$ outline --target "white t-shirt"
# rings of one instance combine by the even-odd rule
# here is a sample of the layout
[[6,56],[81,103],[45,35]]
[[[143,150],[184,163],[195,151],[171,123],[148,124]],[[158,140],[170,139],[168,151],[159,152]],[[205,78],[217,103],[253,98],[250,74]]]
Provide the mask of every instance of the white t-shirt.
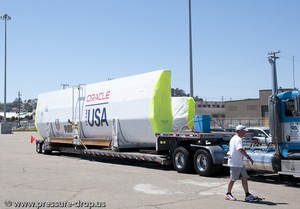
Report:
[[229,154],[230,156],[228,161],[228,165],[231,167],[243,167],[243,156],[239,150],[243,148],[242,143],[242,137],[241,139],[238,135],[234,135],[231,139],[229,145]]

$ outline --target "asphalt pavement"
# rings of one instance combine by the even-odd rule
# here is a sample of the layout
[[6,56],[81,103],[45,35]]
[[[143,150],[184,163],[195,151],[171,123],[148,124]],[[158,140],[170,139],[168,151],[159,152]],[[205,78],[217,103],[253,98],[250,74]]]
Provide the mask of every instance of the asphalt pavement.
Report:
[[202,177],[196,174],[179,174],[170,167],[156,164],[124,160],[104,159],[97,157],[69,154],[54,153],[50,155],[36,154],[35,149],[35,144],[30,142],[31,135],[38,139],[37,132],[13,132],[13,134],[6,134],[0,135],[0,208],[77,208],[81,209],[90,208],[133,209],[204,209],[215,208],[245,209],[262,208],[283,209],[287,208],[292,209],[300,208],[300,184],[296,182],[287,185],[279,181],[278,176],[274,174],[263,175],[254,174],[249,181],[250,192],[265,199],[258,202],[250,203],[244,202],[244,196],[241,182],[237,181],[233,189],[233,195],[239,200],[235,201],[224,201],[224,195],[227,189],[228,175],[226,171],[215,177]]

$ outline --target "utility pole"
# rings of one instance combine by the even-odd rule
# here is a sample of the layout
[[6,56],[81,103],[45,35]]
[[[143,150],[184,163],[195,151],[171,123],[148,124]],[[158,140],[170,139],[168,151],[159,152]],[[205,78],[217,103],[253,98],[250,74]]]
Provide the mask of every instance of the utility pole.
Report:
[[275,55],[281,52],[279,50],[276,52],[270,52],[268,53],[269,57],[268,56],[269,62],[272,66],[272,81],[273,83],[272,87],[273,87],[272,91],[272,95],[274,95],[278,93],[278,85],[277,81],[276,64],[276,59],[279,59],[279,57]]
[[63,89],[67,89],[65,88],[69,86],[69,84],[63,84],[62,82],[61,87],[62,85]]
[[21,104],[21,94],[19,90],[18,92],[18,128],[21,127],[20,122],[20,118]]
[[272,137],[272,141],[274,142],[275,148],[275,152],[278,156],[279,154],[279,147],[277,142],[281,141],[279,132],[278,122],[280,121],[279,114],[277,114],[279,106],[279,100],[277,96],[278,90],[277,78],[276,65],[276,59],[280,58],[279,57],[275,55],[281,52],[279,51],[275,52],[269,52],[268,55],[269,55],[268,60],[272,67],[272,96],[270,96],[269,101],[268,109],[269,113],[269,124]]
[[279,49],[277,52],[270,52],[268,53],[269,57],[269,58],[274,59],[274,61],[280,57],[276,56],[276,54],[280,53]]

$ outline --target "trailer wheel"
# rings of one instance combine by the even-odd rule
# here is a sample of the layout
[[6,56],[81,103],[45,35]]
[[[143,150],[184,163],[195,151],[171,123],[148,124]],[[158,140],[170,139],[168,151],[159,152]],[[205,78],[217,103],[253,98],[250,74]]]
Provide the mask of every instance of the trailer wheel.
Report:
[[200,149],[198,150],[197,150],[194,156],[194,167],[196,172],[201,176],[211,176],[215,173],[216,167],[216,166],[213,162],[211,155],[206,150]]
[[41,153],[44,154],[50,154],[53,152],[51,150],[47,150],[46,147],[45,142],[42,142],[41,145]]
[[175,170],[180,173],[186,173],[190,171],[192,167],[192,163],[190,154],[187,150],[187,149],[183,147],[180,147],[176,148],[173,154],[173,165]]
[[38,153],[42,153],[42,147],[40,142],[36,142],[36,152]]

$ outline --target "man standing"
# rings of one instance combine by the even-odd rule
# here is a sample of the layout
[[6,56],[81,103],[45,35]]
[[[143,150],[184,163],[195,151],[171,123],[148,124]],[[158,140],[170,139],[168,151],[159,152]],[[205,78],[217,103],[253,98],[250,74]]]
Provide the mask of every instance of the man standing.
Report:
[[231,194],[231,192],[234,184],[236,180],[238,180],[241,176],[242,184],[245,194],[245,201],[249,202],[258,199],[258,197],[253,195],[249,193],[248,184],[248,175],[245,167],[243,163],[243,158],[246,157],[253,165],[253,161],[252,159],[246,152],[243,148],[242,143],[242,139],[247,131],[245,126],[241,125],[238,125],[235,130],[236,130],[236,134],[231,138],[229,145],[229,157],[228,164],[230,168],[230,180],[229,180],[227,192],[224,199],[233,201],[237,199]]

